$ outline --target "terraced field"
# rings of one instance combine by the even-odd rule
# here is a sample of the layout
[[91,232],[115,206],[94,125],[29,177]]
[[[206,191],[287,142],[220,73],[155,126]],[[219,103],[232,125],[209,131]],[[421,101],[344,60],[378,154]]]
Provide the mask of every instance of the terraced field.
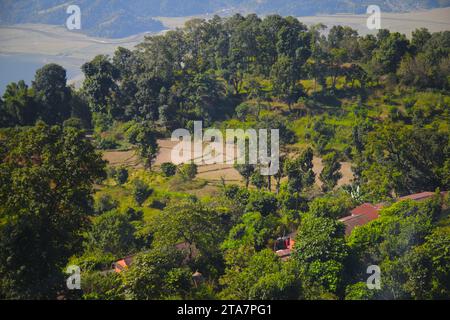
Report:
[[[238,172],[234,169],[232,165],[226,164],[203,164],[198,166],[198,178],[211,182],[219,182],[223,179],[227,182],[237,183],[241,182],[242,178]],[[122,151],[110,150],[112,151],[104,151],[103,158],[108,161],[110,165],[117,166],[123,166],[137,168],[141,168],[143,167],[142,163],[134,150]],[[171,162],[171,154],[172,148],[178,143],[166,139],[158,140],[160,151],[153,165],[157,168],[164,162]],[[339,180],[338,185],[342,185],[349,184],[353,177],[353,174],[351,170],[351,163],[347,162],[342,162],[341,172],[343,177]],[[313,162],[314,167],[313,170],[316,174],[316,182],[317,186],[321,186],[321,183],[318,177],[323,168],[321,158],[317,157],[314,157]]]

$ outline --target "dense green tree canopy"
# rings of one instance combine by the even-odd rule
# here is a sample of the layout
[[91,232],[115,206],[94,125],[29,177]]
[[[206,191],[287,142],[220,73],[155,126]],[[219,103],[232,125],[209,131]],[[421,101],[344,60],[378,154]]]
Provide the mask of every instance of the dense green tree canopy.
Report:
[[1,280],[0,285],[0,295],[5,298],[54,298],[56,288],[62,285],[61,278],[61,269],[65,264],[67,258],[81,249],[81,233],[87,226],[87,217],[92,210],[91,205],[92,186],[95,179],[104,175],[104,163],[81,132],[72,127],[62,128],[58,126],[50,127],[41,122],[29,129],[13,129],[2,134],[0,141],[0,218],[1,222],[0,239]]

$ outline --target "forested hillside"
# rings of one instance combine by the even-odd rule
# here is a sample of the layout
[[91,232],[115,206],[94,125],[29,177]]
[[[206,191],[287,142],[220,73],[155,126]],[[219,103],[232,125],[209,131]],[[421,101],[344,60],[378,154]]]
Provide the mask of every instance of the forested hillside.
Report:
[[[450,186],[450,31],[431,33],[422,28],[413,32],[412,38],[382,29],[375,35],[360,36],[349,27],[335,26],[324,36],[321,24],[308,28],[295,18],[272,15],[263,18],[253,15],[188,21],[185,28],[146,38],[135,50],[118,48],[113,57],[101,55],[81,66],[86,78],[80,90],[66,85],[65,69],[52,63],[38,70],[30,88],[23,82],[9,84],[0,104],[0,298],[13,299],[35,298],[112,299],[450,299],[450,227],[448,191]],[[194,121],[203,121],[203,128],[276,128],[280,130],[281,169],[273,176],[261,176],[258,165],[244,164],[212,168],[218,179],[201,176],[203,166],[192,163],[176,165],[167,160],[157,162],[172,131],[178,128],[192,129]],[[363,202],[376,209],[376,217],[349,230],[342,219]],[[82,274],[81,290],[67,290],[63,272],[68,265],[80,266]],[[368,266],[377,265],[381,271],[381,288],[372,290],[366,286]],[[287,258],[279,254],[280,237],[288,236],[295,242]],[[343,162],[351,165],[352,173],[348,183],[340,184]],[[240,182],[227,179],[225,170],[235,170],[241,176]],[[400,197],[428,191],[427,199]],[[133,155],[117,162],[114,158],[123,153]],[[320,160],[321,170],[316,174],[315,161]]]

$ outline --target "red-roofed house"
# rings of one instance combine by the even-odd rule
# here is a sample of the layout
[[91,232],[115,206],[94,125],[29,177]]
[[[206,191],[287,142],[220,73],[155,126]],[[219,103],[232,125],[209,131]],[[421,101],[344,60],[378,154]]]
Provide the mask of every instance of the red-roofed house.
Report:
[[295,239],[295,233],[292,233],[287,236],[283,237],[277,239],[275,243],[275,252],[283,261],[289,259],[289,258],[294,247],[295,242],[294,237]]
[[382,204],[378,204],[374,205],[369,203],[365,203],[350,211],[351,215],[351,216],[355,216],[362,215],[366,216],[372,220],[376,219],[379,215],[379,211],[383,206]]
[[128,269],[132,262],[134,257],[134,255],[131,255],[117,261],[112,264],[112,268],[115,272],[119,273],[123,271],[124,270]]
[[384,206],[382,204],[378,204],[374,205],[369,203],[365,203],[351,210],[351,215],[338,220],[344,223],[346,228],[345,231],[346,236],[350,235],[353,229],[357,226],[365,225],[369,222],[378,218],[380,209]]
[[[375,204],[365,203],[351,210],[351,215],[338,220],[345,224],[346,228],[345,232],[346,236],[350,235],[353,229],[357,226],[365,225],[369,222],[378,218],[379,216],[379,211],[383,208],[383,204]],[[420,192],[422,193],[413,194],[406,196],[401,197],[397,199],[397,201],[408,200],[421,201],[426,200],[431,198],[436,194],[433,192]],[[441,197],[447,193],[445,192],[441,192]]]

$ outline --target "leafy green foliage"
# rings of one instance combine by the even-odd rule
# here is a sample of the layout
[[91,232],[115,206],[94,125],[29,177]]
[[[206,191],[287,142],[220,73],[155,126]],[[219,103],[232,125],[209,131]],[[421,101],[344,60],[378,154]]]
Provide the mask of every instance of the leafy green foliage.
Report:
[[[52,63],[38,70],[30,88],[22,81],[9,84],[0,103],[0,127],[31,126],[39,119],[63,126],[49,127],[42,123],[32,128],[0,129],[0,298],[54,298],[65,287],[61,271],[70,263],[82,268],[84,289],[76,293],[62,292],[66,298],[103,299],[208,299],[213,298],[246,299],[448,299],[448,204],[439,203],[437,195],[431,202],[402,202],[388,207],[392,197],[439,188],[448,191],[450,179],[449,142],[449,32],[431,33],[424,29],[414,31],[412,39],[383,29],[376,35],[359,36],[351,27],[337,26],[325,31],[324,25],[307,27],[292,17],[243,15],[237,14],[227,18],[193,19],[183,28],[148,37],[133,50],[118,47],[113,57],[99,56],[81,66],[86,78],[80,91],[66,85],[66,70]],[[173,129],[183,127],[190,129],[201,118],[207,127],[280,130],[280,170],[272,177],[261,176],[259,165],[235,164],[247,187],[232,185],[223,177],[221,182],[195,178],[199,170],[195,164],[161,164],[161,171],[150,170],[159,150],[158,138],[167,137]],[[385,204],[380,218],[364,226],[355,228],[349,238],[344,238],[344,226],[336,220],[347,215],[354,206],[365,201]],[[134,150],[146,166],[142,170],[127,160],[125,167],[109,167],[108,179],[104,179],[103,163],[85,137],[93,140],[98,149]],[[296,233],[294,252],[288,261],[282,261],[272,252],[276,238]],[[382,271],[382,290],[369,291],[365,285],[367,265],[378,264]],[[112,262],[133,252],[131,267],[118,275],[109,273]],[[324,168],[320,174],[322,191],[315,184],[314,162],[322,160]],[[351,185],[335,188],[342,175]],[[96,192],[94,211],[92,195],[94,182]],[[276,182],[276,193],[272,193],[272,179]],[[93,133],[78,130],[92,127]],[[353,180],[347,169],[352,164]]]
[[341,165],[339,162],[338,155],[333,152],[324,156],[322,160],[324,165],[324,167],[319,177],[323,184],[322,189],[326,191],[332,190],[337,184],[337,183],[342,176],[340,172]]
[[220,280],[221,284],[226,287],[221,293],[221,297],[228,299],[246,299],[261,300],[296,299],[300,297],[300,285],[299,280],[296,275],[291,273],[287,265],[282,263],[280,259],[270,250],[266,249],[256,253],[243,247],[239,249],[230,251],[226,256],[227,268],[225,274]]
[[345,260],[348,254],[348,248],[344,239],[344,225],[334,219],[322,217],[316,217],[310,214],[303,217],[301,225],[296,238],[294,259],[298,261],[304,277],[312,287],[321,287],[325,290],[332,293],[337,293],[344,287],[343,279],[345,264]]
[[439,187],[445,190],[449,188],[448,181],[449,143],[448,134],[431,128],[408,126],[392,123],[378,126],[373,132],[369,133],[361,165],[363,179],[366,183],[364,187],[375,197],[379,198],[386,195],[392,190],[401,195],[430,190],[434,190]]
[[195,163],[188,163],[180,165],[177,169],[178,173],[184,180],[190,180],[194,179],[197,174],[198,171],[197,166]]
[[254,165],[246,164],[237,164],[233,167],[240,173],[240,175],[244,178],[246,187],[248,188],[250,181],[250,179],[255,171],[255,167]]
[[154,130],[147,125],[137,125],[132,129],[129,137],[129,141],[137,146],[139,154],[144,160],[147,167],[151,168],[152,163],[158,154],[159,148],[156,138]]
[[183,253],[172,247],[158,247],[147,252],[138,254],[134,259],[133,265],[130,270],[125,273],[124,280],[124,285],[126,289],[126,295],[128,298],[141,300],[146,299],[153,299],[176,298],[181,299],[186,298],[192,285],[191,276],[191,271],[186,267],[182,265],[184,258]]
[[93,251],[98,250],[101,252],[110,253],[119,258],[128,254],[135,248],[135,241],[134,234],[135,230],[127,215],[115,211],[111,211],[101,215],[94,220],[92,227],[88,234],[86,244],[88,250]]
[[118,202],[109,195],[107,194],[105,195],[101,195],[98,199],[95,204],[95,210],[97,214],[101,214],[114,209],[118,207]]
[[164,176],[169,177],[174,176],[176,173],[177,168],[175,164],[168,162],[166,162],[161,164],[161,170]]
[[142,205],[149,196],[153,193],[153,189],[146,184],[142,181],[138,179],[137,179],[133,181],[133,195],[134,199],[139,206],[143,206]]
[[91,145],[85,138],[83,133],[72,127],[62,128],[58,126],[50,127],[41,122],[28,129],[13,129],[1,137],[0,148],[0,213],[1,226],[0,239],[0,254],[1,268],[0,295],[5,298],[54,298],[56,290],[63,284],[61,280],[61,271],[68,258],[81,249],[81,240],[80,233],[87,228],[87,215],[92,212],[91,203],[92,186],[95,179],[104,176],[104,163]]
[[121,167],[116,170],[115,180],[116,178],[117,183],[121,185],[127,182],[129,175],[128,171],[125,167]]
[[353,281],[364,277],[365,268],[371,264],[378,264],[382,271],[381,290],[373,292],[373,298],[386,299],[440,299],[449,294],[448,282],[444,279],[449,276],[449,269],[444,261],[449,258],[448,247],[448,232],[433,226],[432,221],[440,216],[440,200],[433,199],[424,202],[402,201],[382,211],[379,219],[357,229],[350,235],[349,243],[351,250],[352,263],[350,271]]
[[224,237],[224,233],[220,226],[223,218],[217,213],[198,201],[187,199],[181,201],[169,204],[157,218],[154,228],[154,246],[180,245],[185,248],[186,253],[190,263],[206,274],[211,273],[216,273],[221,263],[221,257],[218,249],[220,244]]

